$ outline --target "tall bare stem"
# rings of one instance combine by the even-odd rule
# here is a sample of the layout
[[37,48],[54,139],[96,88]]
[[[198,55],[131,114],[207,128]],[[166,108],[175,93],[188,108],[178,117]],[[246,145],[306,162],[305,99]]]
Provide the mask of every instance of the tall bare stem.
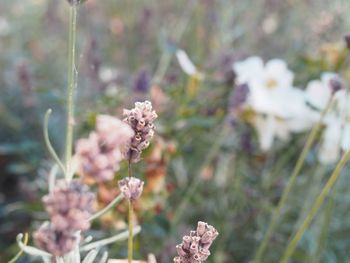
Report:
[[308,214],[300,227],[289,243],[279,263],[284,263],[288,261],[288,260],[294,252],[297,245],[308,228],[319,210],[323,204],[326,198],[336,182],[340,175],[343,169],[350,158],[350,150],[348,150],[343,156],[337,165],[334,171],[314,203]]
[[133,217],[133,212],[132,201],[130,200],[128,200],[128,212],[129,230],[128,247],[128,263],[132,263],[133,255],[133,221],[132,223]]
[[68,57],[68,76],[67,80],[68,84],[67,89],[67,110],[66,143],[65,147],[66,163],[66,179],[70,180],[72,176],[71,169],[71,163],[73,147],[74,118],[74,98],[75,92],[77,85],[77,76],[75,63],[76,57],[76,44],[77,10],[77,5],[74,4],[69,6],[69,24]]
[[[128,201],[128,225],[129,229],[128,246],[128,263],[132,263],[133,255],[133,210],[132,201],[130,198]],[[131,160],[129,160],[128,165],[128,173],[129,179],[132,175],[131,164]]]

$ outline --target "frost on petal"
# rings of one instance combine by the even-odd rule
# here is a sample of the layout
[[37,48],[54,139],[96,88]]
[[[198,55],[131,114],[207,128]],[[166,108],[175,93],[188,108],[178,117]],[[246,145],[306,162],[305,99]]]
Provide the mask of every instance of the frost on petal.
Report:
[[198,72],[196,67],[192,62],[185,51],[180,49],[176,51],[176,56],[180,66],[183,71],[187,74],[191,76],[195,75]]

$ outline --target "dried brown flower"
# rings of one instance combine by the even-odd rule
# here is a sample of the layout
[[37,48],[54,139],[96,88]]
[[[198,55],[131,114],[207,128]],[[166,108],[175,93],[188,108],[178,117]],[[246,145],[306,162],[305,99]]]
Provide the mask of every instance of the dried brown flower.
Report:
[[71,231],[60,231],[55,228],[52,224],[44,223],[33,235],[34,241],[37,246],[41,249],[55,256],[62,256],[68,253],[74,249],[80,239]]
[[151,102],[146,101],[144,102],[136,102],[134,108],[130,110],[124,109],[123,115],[125,116],[124,121],[129,124],[135,133],[135,134],[131,141],[129,149],[125,153],[125,158],[131,162],[135,163],[139,161],[142,150],[146,149],[149,145],[150,141],[153,137],[154,133],[154,121],[157,117],[157,113],[153,110]]
[[196,231],[191,231],[189,235],[184,236],[182,243],[176,246],[177,252],[179,256],[174,258],[174,263],[200,263],[204,261],[209,257],[210,253],[209,249],[213,242],[217,238],[218,234],[217,230],[212,226],[204,222],[198,222],[197,229]]
[[140,197],[142,193],[143,190],[144,182],[137,178],[133,177],[126,177],[118,182],[119,184],[120,189],[124,197],[127,199],[134,201]]
[[49,194],[43,197],[43,201],[45,205],[46,209],[50,216],[53,225],[57,231],[79,230],[83,231],[89,229],[90,225],[88,220],[94,211],[93,207],[95,200],[95,195],[91,192],[90,192],[88,187],[75,180],[69,183],[64,180],[57,181],[57,184],[53,191]]

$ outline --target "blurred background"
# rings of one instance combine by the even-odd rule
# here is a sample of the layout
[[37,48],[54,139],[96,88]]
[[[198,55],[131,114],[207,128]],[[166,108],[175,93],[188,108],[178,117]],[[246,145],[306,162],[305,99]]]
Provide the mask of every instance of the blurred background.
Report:
[[[76,138],[86,136],[93,127],[96,114],[105,113],[121,117],[123,107],[131,108],[136,100],[151,100],[158,113],[157,136],[141,162],[135,169],[136,175],[146,179],[146,192],[136,208],[138,217],[144,231],[136,240],[136,258],[145,259],[148,253],[154,253],[160,263],[170,262],[176,253],[175,245],[181,241],[181,236],[202,220],[216,226],[221,234],[215,243],[208,262],[246,263],[251,260],[269,221],[271,213],[279,198],[305,140],[306,134],[295,136],[288,144],[279,144],[266,154],[259,150],[255,133],[248,124],[236,120],[230,113],[230,96],[234,89],[233,62],[257,54],[265,59],[283,58],[296,74],[296,84],[303,88],[310,79],[317,78],[325,70],[337,71],[345,56],[343,39],[350,29],[350,2],[346,0],[196,0],[158,1],[88,0],[79,8],[78,37],[78,82]],[[7,262],[18,250],[15,239],[18,232],[30,232],[46,218],[40,199],[47,191],[47,175],[53,163],[43,142],[42,127],[44,113],[49,108],[53,109],[50,125],[50,136],[56,150],[61,153],[63,149],[65,124],[65,99],[67,64],[68,6],[65,0],[0,0],[0,262]],[[307,232],[294,256],[293,262],[349,262],[350,237],[350,194],[347,190],[348,178],[344,175],[338,185],[328,233],[320,250],[319,237],[327,215],[320,214]],[[310,152],[306,166],[283,213],[283,219],[269,244],[264,262],[276,262],[290,237],[310,205],[304,200],[313,200],[333,167],[318,164],[314,152]],[[98,239],[125,227],[126,208],[122,204],[94,225],[93,235]],[[182,71],[174,54],[178,48],[185,50],[193,62],[206,76],[204,80],[188,76]],[[113,183],[92,185],[98,193],[100,206],[107,204],[117,193],[117,181],[126,172],[122,168]],[[126,258],[126,243],[109,247],[111,258]],[[36,262],[26,255],[17,262]],[[347,70],[341,69],[345,77],[350,75]]]

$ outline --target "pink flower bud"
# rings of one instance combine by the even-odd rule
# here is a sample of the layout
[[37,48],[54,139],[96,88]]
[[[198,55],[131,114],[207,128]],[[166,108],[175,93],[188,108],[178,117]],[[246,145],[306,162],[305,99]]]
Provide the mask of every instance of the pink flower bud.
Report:
[[137,199],[141,196],[143,190],[144,182],[134,177],[127,177],[119,181],[119,186],[122,193],[125,198],[133,201]]

